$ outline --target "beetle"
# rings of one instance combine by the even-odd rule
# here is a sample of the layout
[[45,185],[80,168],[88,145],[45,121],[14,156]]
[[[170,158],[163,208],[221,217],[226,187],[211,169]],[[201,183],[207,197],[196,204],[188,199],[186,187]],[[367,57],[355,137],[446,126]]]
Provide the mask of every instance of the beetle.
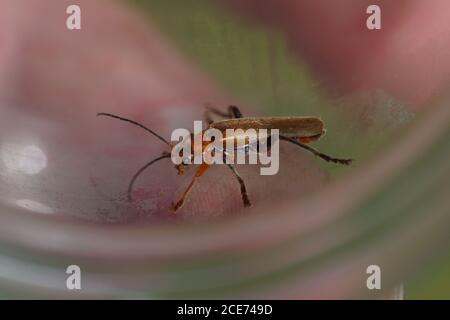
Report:
[[[326,161],[344,165],[350,165],[353,159],[341,159],[332,157],[319,151],[308,144],[321,138],[325,133],[324,125],[321,119],[316,117],[295,116],[275,117],[243,117],[241,112],[238,107],[232,105],[228,107],[227,112],[220,111],[210,106],[206,106],[205,119],[208,125],[207,129],[213,128],[225,133],[226,129],[253,129],[257,130],[262,129],[279,129],[279,139],[296,145],[302,148]],[[209,169],[210,165],[205,163],[201,163],[198,168],[189,184],[177,202],[172,203],[172,210],[175,212],[182,207],[195,182]],[[128,201],[132,202],[132,195],[133,187],[138,177],[149,167],[160,160],[171,157],[171,152],[164,151],[162,155],[152,160],[139,169],[132,178],[129,184],[127,193]],[[137,122],[120,116],[108,113],[98,113],[97,116],[106,116],[130,123],[142,128],[166,144],[172,149],[174,145],[152,130]],[[242,200],[245,208],[251,206],[246,186],[244,181],[233,164],[227,164],[228,167],[239,182]],[[183,174],[186,170],[188,163],[184,161],[182,163],[175,166],[179,175]],[[222,118],[221,120],[214,121],[211,116],[213,114]],[[206,148],[207,144],[202,144],[202,150]],[[193,158],[192,153],[187,157]],[[225,136],[225,139],[230,138]],[[234,139],[237,137],[230,137]]]

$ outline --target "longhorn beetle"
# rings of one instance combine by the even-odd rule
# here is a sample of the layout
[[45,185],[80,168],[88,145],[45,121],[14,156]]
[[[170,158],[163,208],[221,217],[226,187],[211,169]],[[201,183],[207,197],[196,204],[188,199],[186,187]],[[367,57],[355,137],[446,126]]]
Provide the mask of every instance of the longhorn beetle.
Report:
[[[289,116],[285,117],[243,117],[237,106],[228,106],[228,112],[223,112],[208,106],[207,107],[205,118],[209,128],[216,128],[225,134],[226,129],[277,129],[279,130],[279,139],[296,145],[310,152],[326,161],[345,165],[349,165],[352,161],[351,159],[340,159],[329,156],[308,145],[308,143],[319,139],[325,132],[321,119],[314,117]],[[178,201],[172,204],[173,211],[176,211],[182,207],[195,182],[206,172],[210,165],[202,163],[198,168],[190,183]],[[128,200],[132,202],[132,193],[134,184],[137,178],[149,167],[153,164],[163,159],[172,157],[170,152],[163,152],[163,154],[149,162],[136,172],[129,183],[128,190]],[[108,113],[98,113],[97,116],[106,116],[125,121],[142,128],[166,144],[172,149],[175,146],[169,142],[164,138],[145,126],[135,121]],[[241,195],[244,206],[248,207],[251,205],[245,184],[234,165],[227,164],[228,167],[239,182],[241,191]],[[179,175],[185,172],[187,164],[184,162],[176,166]],[[224,120],[212,121],[211,114],[224,118]],[[202,144],[202,150],[206,149],[206,145]]]

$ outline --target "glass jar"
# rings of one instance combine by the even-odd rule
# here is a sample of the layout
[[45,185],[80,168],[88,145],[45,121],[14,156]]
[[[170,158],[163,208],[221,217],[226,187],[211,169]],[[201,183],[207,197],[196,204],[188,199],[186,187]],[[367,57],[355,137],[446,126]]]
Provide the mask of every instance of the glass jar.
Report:
[[[34,140],[23,144],[24,136],[19,137],[4,119],[11,119],[12,111],[2,115],[2,142],[0,233],[0,284],[3,297],[158,298],[368,298],[387,296],[396,284],[409,279],[425,266],[435,262],[437,257],[448,256],[449,165],[450,141],[448,100],[443,100],[429,116],[421,119],[395,141],[387,145],[384,152],[358,169],[302,200],[273,204],[269,214],[259,214],[257,206],[242,215],[224,217],[205,222],[185,223],[106,224],[89,222],[64,216],[63,210],[85,211],[96,206],[103,207],[105,199],[91,199],[88,192],[69,193],[79,184],[81,171],[70,170],[70,150],[76,150],[76,145],[71,145],[53,130],[66,130],[62,125],[41,125],[38,120],[28,115],[15,116],[15,124],[27,124]],[[381,267],[382,290],[368,290],[367,285],[367,268],[373,264]],[[68,290],[66,283],[69,276],[66,271],[71,264],[81,268],[81,290]],[[79,168],[89,169],[83,166],[85,151],[77,159]],[[100,164],[96,173],[102,177]]]

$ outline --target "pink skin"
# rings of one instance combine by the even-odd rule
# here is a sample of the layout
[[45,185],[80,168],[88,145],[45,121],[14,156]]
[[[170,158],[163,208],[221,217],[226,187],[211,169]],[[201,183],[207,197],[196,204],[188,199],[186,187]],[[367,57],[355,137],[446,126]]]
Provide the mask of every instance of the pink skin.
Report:
[[[444,89],[449,79],[450,63],[448,56],[450,49],[450,2],[445,0],[402,0],[398,1],[380,0],[343,0],[338,2],[331,0],[251,0],[244,1],[233,0],[223,0],[238,12],[249,17],[253,17],[282,29],[289,37],[290,43],[300,56],[312,65],[318,76],[322,78],[333,91],[339,89],[343,92],[381,88],[393,94],[408,103],[416,110],[423,108]],[[382,12],[382,29],[378,31],[370,31],[365,28],[367,16],[366,9],[371,4],[380,5]]]
[[[79,1],[83,11],[83,31],[69,31],[65,28],[66,10],[71,1],[49,0],[41,1],[31,8],[28,1],[1,0],[0,5],[0,14],[3,25],[0,31],[3,36],[3,44],[0,48],[1,79],[8,87],[2,97],[22,105],[29,105],[32,100],[35,113],[41,111],[61,116],[69,114],[73,116],[86,111],[90,113],[100,105],[108,107],[109,112],[119,112],[127,108],[132,110],[131,116],[144,106],[147,111],[165,104],[186,104],[186,101],[197,104],[201,101],[220,97],[218,92],[205,76],[183,61],[179,56],[151,26],[121,5],[102,0],[98,1]],[[63,100],[65,107],[60,107]]]
[[[62,124],[71,137],[57,136],[59,143],[72,142],[70,150],[79,150],[90,161],[104,165],[88,179],[78,180],[72,184],[84,189],[84,182],[98,188],[106,177],[118,176],[121,197],[126,189],[127,180],[136,169],[166,148],[163,144],[135,128],[109,120],[95,118],[97,112],[117,113],[141,121],[167,137],[175,127],[191,128],[192,120],[201,118],[204,102],[212,102],[220,107],[236,102],[223,94],[212,81],[182,58],[149,23],[121,4],[105,0],[79,0],[83,10],[83,31],[68,31],[65,27],[65,8],[73,1],[41,0],[30,6],[27,0],[0,0],[0,100],[21,111]],[[384,88],[420,108],[443,88],[449,66],[447,55],[449,45],[450,19],[446,17],[450,4],[447,0],[395,2],[380,1],[383,8],[383,32],[369,32],[360,26],[365,24],[365,6],[376,1],[346,0],[347,6],[330,7],[333,1],[237,1],[227,0],[237,11],[282,28],[289,35],[292,46],[309,61],[330,88],[348,91],[359,89]],[[290,188],[298,197],[323,185],[325,177],[308,154],[290,148],[295,154],[285,156],[280,165],[284,168],[277,176],[266,178],[258,176],[256,168],[242,168],[241,173],[248,181],[248,188],[253,202],[276,198]],[[242,206],[237,183],[225,168],[212,169],[204,176],[179,216],[211,216],[239,210]],[[165,162],[164,167],[142,177],[136,191],[139,202],[156,195],[162,200],[156,206],[162,213],[183,189],[194,170],[179,179],[170,164]],[[150,181],[159,177],[169,184],[162,195]],[[108,159],[120,159],[127,164],[108,169]],[[74,171],[80,175],[94,171],[81,166]],[[119,136],[128,141],[116,146]],[[103,193],[120,193],[106,188]]]

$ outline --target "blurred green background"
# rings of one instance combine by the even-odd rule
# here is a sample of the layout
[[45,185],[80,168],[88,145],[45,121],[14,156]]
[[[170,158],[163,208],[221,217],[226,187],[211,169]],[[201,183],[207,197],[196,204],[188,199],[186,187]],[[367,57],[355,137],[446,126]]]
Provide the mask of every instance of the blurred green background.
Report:
[[[204,0],[129,0],[135,7],[156,22],[161,31],[171,39],[176,47],[207,73],[234,99],[261,108],[261,114],[286,115],[302,115],[321,116],[325,123],[329,134],[316,145],[331,154],[342,154],[342,150],[362,162],[376,152],[397,132],[414,119],[414,114],[408,112],[404,105],[384,92],[361,93],[350,97],[339,98],[331,97],[325,93],[319,83],[312,75],[307,65],[300,60],[290,51],[282,34],[234,15],[216,2]],[[425,271],[418,277],[405,285],[405,299],[450,298],[450,261],[444,261],[437,267],[432,267]],[[328,166],[327,170],[331,174],[338,174],[350,169]],[[362,110],[352,118],[341,109],[348,110]],[[364,118],[363,124],[351,120]]]

